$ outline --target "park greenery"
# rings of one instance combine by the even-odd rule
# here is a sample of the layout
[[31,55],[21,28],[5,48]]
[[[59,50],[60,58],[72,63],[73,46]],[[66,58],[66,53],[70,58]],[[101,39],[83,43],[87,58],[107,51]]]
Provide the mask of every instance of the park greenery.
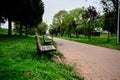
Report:
[[0,2],[0,23],[4,23],[7,19],[8,21],[8,25],[9,23],[8,30],[8,35],[11,36],[12,34],[12,22],[16,22],[20,24],[19,35],[22,36],[22,32],[23,28],[24,25],[26,29],[25,29],[26,31],[28,27],[31,28],[36,27],[40,22],[41,24],[43,14],[44,12],[44,5],[42,1],[43,0],[2,0],[2,2]]
[[[45,34],[47,29],[48,29],[48,25],[44,22],[43,23],[42,18],[44,11],[44,3],[40,0],[3,0],[0,4],[0,24],[2,23],[4,24],[8,19],[8,31],[5,29],[0,28],[0,80],[17,80],[15,79],[22,80],[57,80],[84,80],[74,74],[73,72],[73,68],[64,64],[58,63],[52,60],[52,56],[55,54],[59,54],[59,52],[53,53],[46,53],[41,55],[37,54],[36,47],[35,38],[34,38],[36,33],[40,35],[41,35]],[[120,50],[120,44],[116,44],[117,14],[117,10],[118,6],[117,4],[118,0],[101,0],[101,3],[103,7],[104,12],[105,13],[101,14],[96,10],[94,6],[90,6],[87,8],[81,7],[83,8],[76,8],[72,10],[68,11],[64,10],[61,10],[54,15],[52,24],[50,25],[49,30],[50,34],[54,36],[66,39],[75,41],[80,42],[97,45]],[[40,39],[43,45],[44,45],[42,37],[40,37]],[[14,24],[14,28],[12,31],[12,21]],[[107,33],[102,34],[105,30]]]
[[[37,54],[35,38],[34,36],[28,36],[30,37],[23,36],[21,37],[17,36],[13,36],[9,37],[5,34],[7,34],[7,30],[1,29],[0,30],[0,64],[0,80],[83,80],[83,79],[77,76],[73,73],[73,67],[68,66],[64,64],[56,62],[52,59],[52,56],[57,53],[58,55],[59,53],[58,51],[53,53],[52,52],[48,53],[41,54]],[[40,37],[42,44],[44,44],[43,41],[42,37]]]
[[60,35],[62,38],[65,34],[66,35],[69,37],[74,36],[78,38],[80,34],[85,34],[89,36],[90,36],[89,32],[90,34],[94,29],[95,28],[100,26],[95,26],[96,24],[94,23],[97,23],[97,17],[99,17],[99,16],[94,7],[92,6],[90,6],[87,10],[84,8],[77,8],[72,10],[68,12],[64,10],[62,10],[55,14],[53,18],[53,22],[50,27],[50,33],[57,36],[58,35]]
[[[84,80],[73,73],[73,67],[71,67],[61,63],[58,63],[52,60],[52,56],[55,55],[59,55],[61,54],[59,52],[49,53],[40,54],[42,55],[37,54],[35,38],[34,39],[35,33],[36,33],[40,35],[44,34],[46,31],[48,26],[44,21],[43,23],[42,18],[44,11],[44,5],[42,1],[40,0],[12,0],[8,1],[4,0],[0,3],[0,24],[3,23],[5,23],[8,19],[8,25],[9,23],[8,30],[0,28],[0,71],[0,80],[43,80]],[[14,29],[12,29],[12,22],[14,22]],[[40,38],[43,45],[44,45],[42,37]],[[24,32],[25,34],[21,34]],[[7,33],[8,35],[8,36],[6,35]],[[26,37],[28,36],[29,34],[29,37]],[[20,36],[17,35],[19,34]]]
[[102,3],[104,13],[100,14],[102,13],[97,12],[97,11],[94,6],[90,6],[87,8],[81,7],[83,8],[76,8],[72,10],[68,11],[62,10],[58,12],[54,15],[52,24],[50,26],[50,30],[49,30],[51,34],[55,36],[59,36],[63,37],[64,36],[68,36],[69,38],[74,37],[78,38],[82,35],[84,35],[88,37],[89,41],[91,40],[91,37],[97,35],[95,36],[100,36],[100,34],[104,33],[102,32],[107,32],[105,33],[109,35],[106,37],[107,42],[111,41],[110,40],[110,38],[108,37],[116,35],[117,31],[117,7],[118,9],[117,2],[119,0],[101,0],[101,5]]
[[62,10],[58,12],[54,15],[52,24],[50,26],[50,33],[54,36],[58,36],[56,37],[62,38],[79,42],[83,42],[85,43],[92,44],[100,46],[109,47],[107,48],[119,49],[120,51],[120,44],[118,44],[116,43],[117,23],[117,10],[118,6],[117,4],[118,0],[101,0],[101,5],[103,6],[103,10],[104,12],[105,13],[101,14],[93,7],[95,6],[89,6],[87,9],[83,7],[81,8],[76,8],[72,10],[68,11]]
[[[36,25],[36,27],[28,27],[27,28],[24,26],[22,27],[22,33],[24,33],[27,37],[29,33],[30,35],[35,35],[36,33],[40,35],[42,35],[46,33],[46,30],[48,29],[48,25],[45,22],[42,21],[41,23],[38,24],[38,25]],[[14,25],[16,26],[14,28],[13,31],[16,31],[16,35],[19,35],[18,33],[19,33],[20,30],[20,24],[16,22],[15,23]],[[26,30],[27,29],[27,30]]]
[[93,36],[91,37],[91,41],[89,41],[87,37],[83,35],[82,35],[78,38],[74,37],[70,38],[66,36],[62,37],[58,36],[58,38],[60,38],[73,41],[80,42],[81,43],[82,42],[83,43],[90,44],[98,46],[105,47],[107,48],[120,50],[120,43],[117,44],[116,41],[116,36],[110,36],[110,38],[108,42],[107,40],[107,36],[109,35],[103,34],[100,36]]
[[103,5],[103,9],[105,13],[105,16],[103,29],[108,31],[108,39],[107,39],[109,42],[109,35],[111,32],[111,35],[116,34],[117,26],[117,17],[118,13],[117,15],[118,9],[118,0],[101,0],[101,2]]

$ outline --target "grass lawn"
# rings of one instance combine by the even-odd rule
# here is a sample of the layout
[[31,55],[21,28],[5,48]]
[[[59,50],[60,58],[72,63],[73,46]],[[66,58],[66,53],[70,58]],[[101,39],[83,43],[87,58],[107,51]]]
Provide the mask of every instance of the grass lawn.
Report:
[[47,54],[47,53],[42,55],[38,55],[36,49],[36,45],[35,38],[33,37],[20,37],[16,36],[8,37],[5,35],[0,35],[0,80],[84,80],[74,74],[73,72],[73,68],[64,64],[58,63],[52,60],[50,54],[52,54],[53,53]]
[[[115,36],[111,36],[110,39],[110,41],[108,42],[106,41],[107,37],[107,35],[101,35],[100,37],[96,36],[93,36],[90,42],[87,37],[83,36],[79,37],[81,38],[76,38],[72,37],[74,38],[63,37],[61,38],[65,39],[74,41],[79,42],[90,44],[91,44],[95,45],[109,48],[116,49],[120,50],[120,42],[118,45],[116,42],[116,37]],[[58,37],[60,38],[62,37]]]

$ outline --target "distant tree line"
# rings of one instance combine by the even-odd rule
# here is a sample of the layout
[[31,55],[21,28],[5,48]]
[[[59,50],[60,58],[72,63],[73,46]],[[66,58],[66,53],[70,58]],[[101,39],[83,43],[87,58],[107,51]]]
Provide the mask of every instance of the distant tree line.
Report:
[[[81,34],[86,34],[89,38],[90,40],[93,30],[94,32],[95,27],[96,28],[101,26],[96,25],[98,21],[99,16],[100,16],[99,14],[93,6],[89,6],[87,9],[83,8],[77,8],[72,10],[68,12],[64,10],[62,10],[55,14],[53,18],[53,22],[50,28],[50,32],[51,34],[55,34],[56,36],[59,35],[62,37],[65,35],[68,35],[66,36],[70,37],[74,36],[78,38],[80,35]],[[101,25],[100,22],[99,25]]]
[[20,36],[22,36],[22,30],[24,25],[26,31],[26,35],[28,31],[27,30],[28,26],[30,29],[36,26],[40,23],[42,22],[42,18],[44,11],[44,5],[42,1],[43,0],[1,0],[0,3],[0,23],[4,23],[6,20],[7,18],[9,26],[8,27],[8,35],[11,36],[12,34],[11,30],[12,28],[12,24],[10,23],[14,22],[18,24],[20,24],[19,33]]
[[[35,35],[35,33],[36,33],[40,35],[46,34],[47,28],[48,30],[48,25],[44,22],[43,21],[41,22],[37,25],[32,27],[29,27],[25,28],[27,27],[23,25],[22,30],[23,34],[24,32],[27,37],[29,33],[31,35]],[[15,29],[15,34],[16,36],[18,32],[19,34],[20,28],[20,24],[16,22],[15,21],[14,27],[15,25],[14,31]],[[27,29],[27,30],[26,31],[26,29]]]
[[88,39],[91,39],[91,37],[95,31],[96,30],[101,30],[99,29],[107,30],[108,32],[108,41],[109,39],[109,35],[112,34],[110,35],[116,34],[117,30],[117,10],[118,6],[117,4],[118,0],[103,0],[99,1],[101,2],[103,9],[104,12],[101,16],[99,12],[97,12],[94,6],[89,6],[86,10],[83,6],[83,8],[77,8],[70,11],[68,11],[62,10],[55,14],[53,18],[53,21],[50,27],[50,33],[57,36],[58,35],[62,37],[67,35],[69,37],[76,36],[74,37],[79,37],[81,34],[84,35],[88,36]]

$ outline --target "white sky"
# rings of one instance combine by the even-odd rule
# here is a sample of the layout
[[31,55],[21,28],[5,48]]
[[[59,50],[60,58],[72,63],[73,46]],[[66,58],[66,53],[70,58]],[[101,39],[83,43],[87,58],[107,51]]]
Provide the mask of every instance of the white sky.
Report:
[[43,17],[43,21],[45,21],[49,26],[52,22],[53,17],[55,14],[56,13],[61,10],[66,10],[67,11],[77,8],[85,7],[86,8],[90,6],[91,5],[95,7],[95,9],[96,7],[98,11],[102,11],[102,7],[100,5],[100,0],[86,0],[88,1],[84,0],[41,0],[44,2],[45,10]]
[[[45,10],[43,17],[43,21],[47,23],[49,26],[52,22],[53,17],[55,14],[56,13],[61,10],[66,10],[67,11],[77,8],[85,7],[86,8],[90,6],[88,5],[91,5],[95,7],[95,9],[96,7],[98,11],[102,11],[102,7],[100,5],[100,0],[86,0],[88,1],[84,0],[41,0],[44,2]],[[6,24],[2,25],[2,27],[7,28],[8,24],[7,22]]]

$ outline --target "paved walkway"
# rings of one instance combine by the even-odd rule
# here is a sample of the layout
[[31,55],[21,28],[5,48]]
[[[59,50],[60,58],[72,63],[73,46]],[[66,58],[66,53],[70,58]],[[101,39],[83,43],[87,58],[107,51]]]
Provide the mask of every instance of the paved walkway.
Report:
[[82,43],[75,42],[61,39],[55,38],[54,37],[54,41],[57,43],[58,49],[63,55],[64,56],[63,61],[67,64],[71,65],[75,67],[75,71],[77,74],[78,75],[82,75],[85,79],[86,80],[120,80],[120,50],[116,50],[100,47],[86,44]]

